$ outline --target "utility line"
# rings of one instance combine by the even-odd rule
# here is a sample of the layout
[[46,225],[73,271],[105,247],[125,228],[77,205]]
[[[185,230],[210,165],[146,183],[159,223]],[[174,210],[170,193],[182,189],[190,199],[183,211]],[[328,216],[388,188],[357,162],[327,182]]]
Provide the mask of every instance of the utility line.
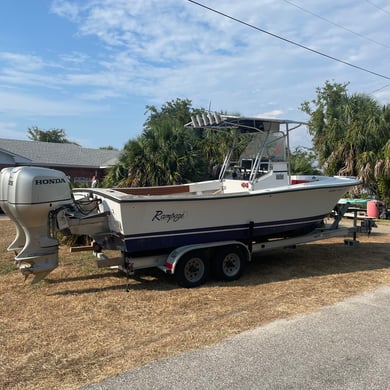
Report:
[[304,12],[305,12],[322,20],[335,26],[353,34],[371,42],[386,48],[390,48],[390,46],[387,45],[372,39],[364,35],[349,29],[326,18],[312,12],[288,0],[282,0],[285,2],[299,9]]
[[270,32],[238,19],[222,12],[212,8],[193,0],[186,0],[192,3],[224,17],[251,28],[269,35],[291,44],[312,52],[314,53],[354,68],[377,76],[385,79],[390,80],[390,77],[383,75],[365,68],[358,66],[337,58],[308,47],[293,41]]
[[389,12],[382,8],[377,5],[371,1],[370,0],[366,0],[366,2],[370,4],[376,8],[380,10],[388,15],[390,15],[390,12]]
[[371,92],[370,94],[373,94],[382,90],[390,86],[390,84],[388,84]]

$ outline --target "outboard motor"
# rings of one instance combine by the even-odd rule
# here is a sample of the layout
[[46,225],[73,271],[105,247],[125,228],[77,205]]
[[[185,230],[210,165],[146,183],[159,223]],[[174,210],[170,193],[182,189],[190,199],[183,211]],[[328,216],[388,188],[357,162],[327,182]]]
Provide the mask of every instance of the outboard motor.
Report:
[[10,212],[8,205],[8,184],[11,173],[14,168],[11,167],[7,168],[3,168],[0,172],[0,207],[7,216],[14,222],[16,229],[16,236],[13,242],[8,246],[7,251],[17,251],[21,250],[24,246],[26,241],[24,232],[22,227],[19,223],[13,216]]
[[[24,246],[15,259],[22,272],[26,277],[30,274],[36,275],[31,283],[37,283],[58,266],[58,249],[59,243],[56,237],[52,234],[50,213],[55,211],[65,206],[73,203],[69,181],[66,175],[62,172],[46,168],[36,167],[16,167],[9,174],[8,183],[7,204],[5,211],[16,224],[21,226],[25,236]],[[6,170],[4,177],[8,175]]]

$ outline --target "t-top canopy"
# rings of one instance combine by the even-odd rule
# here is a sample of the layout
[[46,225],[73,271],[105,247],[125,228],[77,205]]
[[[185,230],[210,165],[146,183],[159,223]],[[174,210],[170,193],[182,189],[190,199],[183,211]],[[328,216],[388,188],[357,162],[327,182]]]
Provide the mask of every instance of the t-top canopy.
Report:
[[237,129],[242,133],[270,132],[272,133],[281,131],[281,125],[286,125],[286,131],[293,130],[289,128],[290,123],[295,128],[307,123],[304,122],[281,119],[270,119],[250,117],[233,116],[223,115],[216,113],[211,112],[191,116],[191,122],[185,125],[186,127],[199,128],[232,129],[231,128]]

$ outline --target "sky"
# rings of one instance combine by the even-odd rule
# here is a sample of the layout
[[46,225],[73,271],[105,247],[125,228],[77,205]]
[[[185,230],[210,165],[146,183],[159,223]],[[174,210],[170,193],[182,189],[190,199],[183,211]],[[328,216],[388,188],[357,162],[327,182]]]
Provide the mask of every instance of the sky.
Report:
[[[189,0],[0,0],[0,138],[28,139],[27,132],[33,125],[43,130],[64,129],[68,139],[88,148],[112,146],[121,150],[126,142],[140,135],[147,117],[146,105],[159,107],[167,102],[178,98],[191,100],[193,107],[240,114],[244,116],[308,121],[308,117],[300,109],[301,103],[316,98],[316,90],[327,82],[348,83],[348,92],[369,94],[381,104],[390,103],[390,3],[386,0],[239,0],[201,0],[197,2],[220,13],[214,12]],[[310,146],[310,136],[305,128],[292,133],[291,146]]]

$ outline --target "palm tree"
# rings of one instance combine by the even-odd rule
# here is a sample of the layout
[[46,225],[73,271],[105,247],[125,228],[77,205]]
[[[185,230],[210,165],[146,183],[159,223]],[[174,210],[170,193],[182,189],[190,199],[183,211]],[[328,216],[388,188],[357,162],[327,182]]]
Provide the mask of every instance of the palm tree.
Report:
[[[362,181],[363,185],[377,196],[385,197],[389,195],[389,187],[386,180],[389,175],[387,169],[390,165],[389,156],[390,148],[387,144],[390,137],[390,107],[381,108],[377,101],[368,95],[362,94],[347,95],[347,84],[331,84],[327,81],[324,88],[317,90],[317,99],[310,102],[304,102],[301,107],[303,111],[310,115],[309,130],[313,137],[313,149],[317,153],[320,164],[324,169],[325,173],[358,176]],[[377,186],[380,181],[382,190]]]
[[178,99],[163,105],[161,109],[148,105],[147,109],[150,115],[145,123],[143,133],[136,140],[130,140],[125,146],[120,162],[122,166],[127,167],[128,172],[127,177],[120,181],[119,185],[134,186],[154,186],[184,183],[204,179],[207,175],[207,168],[201,158],[202,153],[201,144],[198,133],[185,128],[184,125],[189,122],[192,111],[189,100]]

